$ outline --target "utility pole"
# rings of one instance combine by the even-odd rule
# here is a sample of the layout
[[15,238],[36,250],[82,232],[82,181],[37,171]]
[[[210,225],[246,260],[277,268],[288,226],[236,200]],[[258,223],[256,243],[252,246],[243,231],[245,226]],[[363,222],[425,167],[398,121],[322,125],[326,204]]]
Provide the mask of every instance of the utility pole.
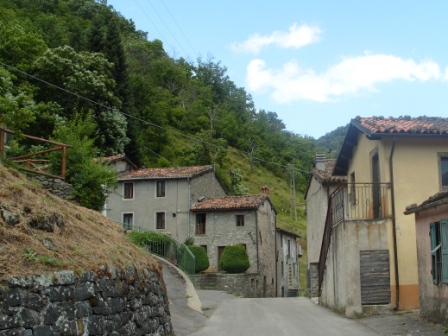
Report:
[[287,164],[287,169],[290,175],[290,218],[293,219],[293,209],[294,211],[294,218],[297,223],[297,209],[296,198],[295,177],[295,165],[293,164]]

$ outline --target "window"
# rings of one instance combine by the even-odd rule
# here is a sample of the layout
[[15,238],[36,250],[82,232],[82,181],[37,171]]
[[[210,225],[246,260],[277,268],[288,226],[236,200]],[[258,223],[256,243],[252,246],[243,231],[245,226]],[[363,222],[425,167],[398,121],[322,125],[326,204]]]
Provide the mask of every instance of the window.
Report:
[[134,195],[133,192],[133,183],[124,183],[124,199],[133,199]]
[[156,229],[165,229],[165,212],[157,212],[156,215]]
[[439,161],[440,173],[440,177],[441,189],[448,190],[448,153],[439,153]]
[[165,181],[157,181],[156,186],[156,197],[165,197]]
[[240,226],[238,227],[244,226],[244,215],[236,215],[236,226]]
[[434,284],[444,283],[448,283],[448,219],[444,219],[438,222],[430,223],[430,232],[431,250],[432,278]]
[[131,213],[127,213],[123,214],[123,226],[125,229],[132,230],[133,228],[133,214]]
[[247,244],[243,244],[245,243],[239,245],[242,245],[240,246],[244,246],[243,247],[246,251],[247,253]]
[[202,235],[206,233],[206,215],[205,213],[201,213],[196,215],[196,235]]
[[207,245],[199,245],[204,248],[206,253],[207,253]]
[[356,205],[356,186],[355,182],[356,182],[355,176],[355,172],[352,172],[350,175],[350,201],[352,205]]
[[290,258],[291,257],[290,252],[291,248],[290,239],[288,239],[287,250],[288,248],[287,254],[287,258]]

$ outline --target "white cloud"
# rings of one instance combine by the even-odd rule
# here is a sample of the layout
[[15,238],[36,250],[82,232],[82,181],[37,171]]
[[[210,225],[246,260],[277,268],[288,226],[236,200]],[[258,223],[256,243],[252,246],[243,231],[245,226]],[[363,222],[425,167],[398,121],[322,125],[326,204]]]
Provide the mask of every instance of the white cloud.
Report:
[[287,103],[297,100],[310,100],[320,102],[329,101],[338,96],[352,94],[362,90],[377,91],[375,84],[396,80],[417,81],[424,82],[433,79],[442,79],[448,75],[448,71],[442,75],[439,65],[432,61],[425,61],[418,63],[410,59],[406,60],[391,55],[375,54],[349,58],[345,58],[339,63],[331,67],[325,72],[319,74],[310,69],[303,69],[294,60],[284,64],[282,68],[278,70],[267,69],[264,61],[259,59],[252,60],[248,66],[246,77],[249,89],[258,92],[265,92],[270,93],[273,99],[280,103]]
[[257,34],[253,35],[243,42],[239,43],[234,42],[232,45],[232,49],[237,52],[253,53],[256,54],[264,47],[273,44],[281,48],[290,48],[297,49],[309,44],[318,42],[321,29],[317,26],[311,26],[306,24],[299,26],[295,23],[289,28],[289,32],[275,31],[270,35],[264,35]]

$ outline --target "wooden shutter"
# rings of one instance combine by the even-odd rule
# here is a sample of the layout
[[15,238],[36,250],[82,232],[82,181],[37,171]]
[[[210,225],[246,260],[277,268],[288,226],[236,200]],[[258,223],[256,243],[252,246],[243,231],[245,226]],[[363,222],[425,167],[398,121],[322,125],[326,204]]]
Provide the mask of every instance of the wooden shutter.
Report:
[[364,250],[360,252],[361,302],[364,305],[383,304],[387,304],[391,302],[390,286],[390,273],[389,250]]
[[448,283],[448,220],[443,218],[440,222],[441,245],[441,249],[442,277],[442,282],[444,283]]
[[437,246],[437,238],[436,240],[437,235],[436,231],[437,227],[436,223],[430,223],[430,235],[431,251],[433,251],[431,254],[431,258],[432,268],[431,273],[432,271],[432,279],[434,284],[438,284],[438,255],[437,251],[434,251]]

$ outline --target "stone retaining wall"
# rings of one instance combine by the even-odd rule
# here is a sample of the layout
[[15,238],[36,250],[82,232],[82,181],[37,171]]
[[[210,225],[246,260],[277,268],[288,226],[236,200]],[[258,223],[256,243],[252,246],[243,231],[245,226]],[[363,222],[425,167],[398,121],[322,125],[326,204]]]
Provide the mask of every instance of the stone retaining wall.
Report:
[[154,269],[150,266],[138,268],[134,265],[125,270],[117,269],[112,266],[101,266],[95,272],[89,271],[78,276],[72,271],[64,271],[43,275],[36,275],[31,277],[11,278],[2,282],[0,286],[0,335],[40,336],[79,335],[172,335],[172,327],[167,295],[165,286],[159,269]]
[[72,190],[72,186],[64,181],[63,179],[49,177],[42,175],[36,175],[32,177],[41,183],[44,188],[49,191],[53,194],[63,199],[68,200],[72,200],[73,198]]
[[214,290],[225,291],[230,294],[248,298],[264,297],[263,280],[262,276],[258,273],[231,274],[211,273],[205,273],[203,274],[197,274],[190,277],[192,280],[196,289]]

